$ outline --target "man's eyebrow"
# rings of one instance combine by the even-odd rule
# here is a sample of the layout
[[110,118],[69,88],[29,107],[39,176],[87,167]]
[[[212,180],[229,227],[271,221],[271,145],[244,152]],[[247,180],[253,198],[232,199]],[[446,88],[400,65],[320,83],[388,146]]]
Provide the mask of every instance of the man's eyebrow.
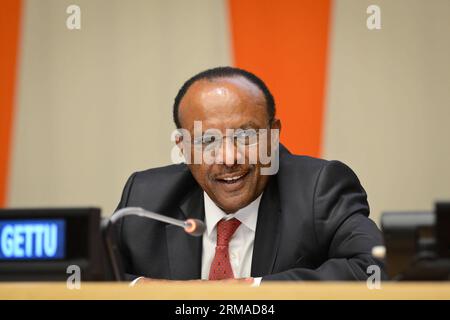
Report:
[[255,122],[252,121],[250,121],[244,124],[239,127],[241,129],[257,129],[259,128],[259,124],[258,126]]
[[[234,129],[232,130],[241,129],[260,129],[260,126],[253,121],[249,121],[245,123],[236,128],[226,128],[229,129]],[[193,127],[186,130],[192,135],[193,136],[194,136]],[[203,129],[201,133],[202,137],[209,129],[213,129],[215,128],[210,128],[208,129],[204,130]],[[210,132],[207,133],[211,134]]]

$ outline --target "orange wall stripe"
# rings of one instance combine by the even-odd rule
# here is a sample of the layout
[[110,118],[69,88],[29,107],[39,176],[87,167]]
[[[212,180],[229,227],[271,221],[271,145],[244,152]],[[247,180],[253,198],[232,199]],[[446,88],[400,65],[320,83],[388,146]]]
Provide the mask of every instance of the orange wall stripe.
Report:
[[15,96],[18,48],[19,40],[20,24],[21,0],[3,1],[0,6],[0,207],[6,206],[8,177],[11,146],[14,100]]
[[327,55],[330,18],[330,0],[228,0],[229,7],[234,65],[252,71],[263,79],[269,87],[274,95],[277,106],[277,113],[282,122],[281,141],[294,153],[320,156],[321,150]]

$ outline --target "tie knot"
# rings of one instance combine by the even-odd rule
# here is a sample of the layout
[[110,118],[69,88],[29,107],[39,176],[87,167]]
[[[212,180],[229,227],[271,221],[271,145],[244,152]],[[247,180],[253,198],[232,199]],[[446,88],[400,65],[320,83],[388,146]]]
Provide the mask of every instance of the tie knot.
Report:
[[242,222],[234,218],[231,219],[227,220],[220,220],[217,225],[217,246],[228,246],[231,238],[241,223]]

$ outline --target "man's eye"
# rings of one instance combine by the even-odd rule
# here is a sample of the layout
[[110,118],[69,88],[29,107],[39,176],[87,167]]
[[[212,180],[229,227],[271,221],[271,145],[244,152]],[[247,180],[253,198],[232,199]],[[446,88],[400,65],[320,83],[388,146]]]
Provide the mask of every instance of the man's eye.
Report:
[[254,142],[256,135],[256,131],[254,130],[243,130],[236,135],[237,139],[240,143],[247,144],[254,143]]
[[256,130],[250,129],[252,130],[246,130],[244,131],[244,135],[247,137],[255,137],[257,135]]
[[215,136],[204,136],[202,139],[202,143],[207,145],[215,142],[216,141]]

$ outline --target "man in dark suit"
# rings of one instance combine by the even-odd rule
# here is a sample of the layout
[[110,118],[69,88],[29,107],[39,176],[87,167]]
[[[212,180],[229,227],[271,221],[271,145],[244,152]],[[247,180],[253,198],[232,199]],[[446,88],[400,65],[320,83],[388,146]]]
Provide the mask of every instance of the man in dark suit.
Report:
[[[294,155],[276,141],[272,133],[281,130],[281,123],[275,116],[275,105],[273,97],[264,82],[249,72],[237,68],[225,67],[207,70],[188,80],[179,91],[174,104],[174,120],[181,133],[176,141],[187,163],[136,172],[128,179],[118,208],[139,207],[178,219],[194,218],[204,220],[208,229],[202,237],[192,237],[177,227],[135,216],[126,216],[118,222],[118,235],[126,271],[131,279],[141,277],[154,279],[189,280],[195,279],[214,280],[240,279],[258,285],[261,281],[276,280],[363,280],[368,278],[367,267],[378,265],[384,278],[383,264],[371,256],[371,249],[382,243],[382,237],[375,224],[368,218],[369,210],[366,194],[352,170],[341,162]],[[272,160],[264,163],[259,158],[252,164],[250,154],[261,147],[261,143],[266,143]],[[193,162],[191,158],[196,149],[208,150],[214,161]],[[195,131],[195,121],[201,121],[200,136]],[[264,139],[258,132],[265,129],[272,129]],[[262,173],[270,166],[279,169],[269,174]],[[220,135],[210,134],[213,129]],[[228,129],[234,129],[230,135]]]

